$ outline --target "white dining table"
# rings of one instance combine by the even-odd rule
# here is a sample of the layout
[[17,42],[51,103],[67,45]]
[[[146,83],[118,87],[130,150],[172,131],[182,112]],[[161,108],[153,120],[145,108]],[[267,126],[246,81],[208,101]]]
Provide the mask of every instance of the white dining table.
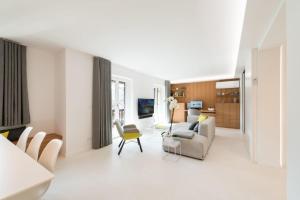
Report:
[[24,152],[20,150],[17,146],[12,143],[0,134],[0,200],[6,199],[4,200],[33,199],[39,199],[47,190],[54,176],[53,174],[29,156]]

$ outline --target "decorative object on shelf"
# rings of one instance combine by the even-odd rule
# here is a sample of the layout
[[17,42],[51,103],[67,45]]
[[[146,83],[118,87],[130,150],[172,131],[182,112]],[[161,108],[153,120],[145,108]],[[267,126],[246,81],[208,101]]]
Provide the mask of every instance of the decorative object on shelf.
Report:
[[215,111],[215,108],[210,106],[210,108],[209,106],[207,110],[213,112],[211,111]]
[[239,88],[225,88],[223,89],[217,89],[216,94],[216,102],[219,103],[239,103],[240,94],[239,93]]
[[178,97],[178,88],[176,88],[175,91],[174,96],[177,97]]
[[175,90],[173,94],[174,97],[185,97],[185,88],[175,88]]

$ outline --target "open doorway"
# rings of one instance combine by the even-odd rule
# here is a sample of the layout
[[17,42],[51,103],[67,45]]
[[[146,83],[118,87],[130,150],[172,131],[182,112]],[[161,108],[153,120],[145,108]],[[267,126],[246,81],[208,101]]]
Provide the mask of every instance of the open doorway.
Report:
[[[126,82],[116,79],[112,79],[111,87],[112,95],[112,120],[114,121],[118,119],[120,121],[121,125],[124,125],[125,124],[126,104]],[[119,137],[119,136],[114,127],[113,130],[113,139]]]
[[154,123],[157,124],[164,123],[165,121],[165,87],[162,85],[155,85],[154,88],[154,98],[155,102],[154,109]]

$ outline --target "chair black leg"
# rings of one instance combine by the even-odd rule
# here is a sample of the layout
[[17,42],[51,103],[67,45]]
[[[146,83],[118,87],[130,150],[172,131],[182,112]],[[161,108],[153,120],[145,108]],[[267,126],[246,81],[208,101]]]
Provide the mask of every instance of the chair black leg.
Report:
[[140,140],[141,139],[137,138],[137,141],[139,145],[141,153],[142,152],[143,152]]
[[123,141],[123,139],[122,139],[118,146],[120,148],[121,145]]
[[123,140],[123,142],[119,150],[118,154],[119,156],[121,152],[125,143],[125,140]]

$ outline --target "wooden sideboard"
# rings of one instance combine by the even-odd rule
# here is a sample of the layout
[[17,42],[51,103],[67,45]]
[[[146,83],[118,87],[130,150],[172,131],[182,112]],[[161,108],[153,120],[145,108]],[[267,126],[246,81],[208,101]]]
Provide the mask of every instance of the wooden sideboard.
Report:
[[232,128],[239,129],[240,127],[240,104],[238,103],[217,103],[216,106],[216,126],[219,127]]
[[219,127],[232,128],[239,129],[240,127],[240,102],[239,104],[240,99],[239,88],[219,88],[218,90],[217,88],[216,101],[216,126]]

